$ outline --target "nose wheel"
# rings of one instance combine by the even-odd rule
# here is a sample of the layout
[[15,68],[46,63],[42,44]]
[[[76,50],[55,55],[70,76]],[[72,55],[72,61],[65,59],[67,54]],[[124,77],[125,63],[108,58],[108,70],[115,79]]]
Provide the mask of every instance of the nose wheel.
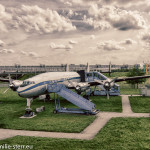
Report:
[[30,107],[33,100],[33,98],[27,98],[27,109],[26,107],[24,117],[33,117],[34,115],[34,113]]
[[30,117],[34,116],[34,113],[31,108],[26,108],[25,111],[24,117]]

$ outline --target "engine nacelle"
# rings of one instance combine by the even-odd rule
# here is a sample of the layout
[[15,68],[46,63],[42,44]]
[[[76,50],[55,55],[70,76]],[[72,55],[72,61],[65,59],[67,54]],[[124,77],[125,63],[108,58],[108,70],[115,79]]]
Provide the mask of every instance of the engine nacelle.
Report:
[[75,88],[76,90],[82,92],[86,91],[89,87],[90,85],[87,83],[78,83]]
[[11,84],[8,86],[14,91],[16,91],[18,88],[19,87],[22,85],[23,81],[17,80],[13,80]]

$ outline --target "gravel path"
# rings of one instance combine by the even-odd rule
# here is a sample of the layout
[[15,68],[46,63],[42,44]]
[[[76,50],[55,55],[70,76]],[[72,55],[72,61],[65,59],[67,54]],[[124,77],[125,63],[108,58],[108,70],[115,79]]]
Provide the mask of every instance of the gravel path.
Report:
[[122,113],[110,112],[101,112],[96,115],[97,117],[94,121],[93,123],[92,123],[80,133],[70,133],[52,132],[34,131],[17,130],[7,129],[0,129],[0,140],[1,140],[19,135],[20,136],[30,136],[41,137],[58,138],[78,139],[82,139],[87,140],[93,139],[96,135],[105,125],[111,118],[120,117],[150,117],[150,114],[148,113],[133,113],[131,109],[130,103],[128,97],[128,95],[122,95],[122,105],[123,111]]

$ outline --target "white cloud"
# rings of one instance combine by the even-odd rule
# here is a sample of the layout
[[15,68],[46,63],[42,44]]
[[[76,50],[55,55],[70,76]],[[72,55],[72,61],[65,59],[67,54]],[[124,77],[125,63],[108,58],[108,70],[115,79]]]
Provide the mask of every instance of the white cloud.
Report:
[[89,14],[97,18],[99,15],[100,10],[99,9],[97,4],[93,4],[93,6],[92,4],[88,11]]
[[91,35],[90,38],[90,39],[94,39],[93,40],[97,37],[95,35]]
[[126,49],[118,44],[120,43],[110,40],[108,41],[106,41],[97,43],[97,48],[99,49],[108,50],[106,51],[119,50],[124,50]]
[[140,37],[143,41],[148,42],[150,43],[150,33],[148,32],[142,32],[141,34],[140,32]]
[[[76,4],[82,5],[83,4],[83,0],[69,0],[66,2],[73,4],[74,5],[78,5]],[[66,3],[65,0],[61,0],[61,2]]]
[[0,47],[3,47],[5,44],[1,39],[0,42]]
[[58,44],[57,45],[54,43],[50,43],[50,48],[55,49],[72,49],[73,48],[72,45],[68,45]]
[[108,22],[114,27],[120,30],[138,29],[141,29],[146,28],[146,22],[142,15],[137,11],[129,11],[118,8],[114,6],[103,5],[100,9],[97,4],[92,4],[88,11],[90,16],[94,17],[94,20],[93,18],[87,19],[89,23],[90,24],[94,26],[94,28],[97,28],[99,26],[96,24],[100,24],[103,21]]
[[137,1],[133,0],[100,0],[102,1],[96,4],[110,5],[115,6],[122,8],[130,9],[132,10],[136,10],[143,11],[145,9],[149,9],[150,3],[150,1],[148,0],[135,0]]
[[29,56],[37,58],[38,57],[37,53],[33,52],[29,52],[28,54]]
[[137,42],[129,38],[128,39],[124,39],[126,40],[120,42],[120,44],[124,44],[129,45],[136,44]]
[[12,29],[13,28],[22,28],[27,32],[36,31],[34,32],[43,33],[51,33],[55,31],[60,32],[62,31],[65,32],[76,30],[76,27],[72,25],[71,21],[67,18],[64,17],[60,15],[55,11],[48,9],[43,9],[38,6],[32,6],[22,5],[21,8],[8,8],[8,9],[10,13],[7,13],[4,6],[2,5],[0,5],[0,31],[8,31],[8,28]]
[[33,52],[29,52],[21,51],[21,54],[26,56],[31,57],[38,58],[39,57],[37,53]]
[[109,22],[102,20],[96,20],[92,18],[84,18],[84,21],[88,24],[94,27],[94,29],[104,30],[112,28],[111,27],[111,26]]
[[11,23],[12,18],[11,14],[7,13],[4,6],[0,4],[0,31],[5,32],[9,31],[8,30],[7,27],[8,29],[7,24]]
[[67,19],[64,17],[60,15],[55,11],[53,11],[49,9],[43,9],[37,6],[28,6],[22,5],[21,9],[20,9],[17,11],[16,12],[17,17],[16,18],[18,24],[24,28],[27,32],[34,31],[45,33],[50,33],[56,31],[60,32],[61,31],[65,31],[65,32],[74,30],[76,29],[75,26],[73,26],[69,19]]
[[23,55],[27,55],[26,56],[28,55],[27,52],[23,51],[21,51],[22,56]]
[[66,45],[65,48],[67,50],[72,49],[74,47],[71,45]]
[[15,51],[11,49],[2,49],[1,51],[0,49],[0,53],[6,54],[10,53],[14,53]]
[[65,49],[65,45],[61,44],[56,45],[55,43],[50,43],[50,47],[53,49]]
[[73,9],[72,11],[71,9],[69,10],[67,15],[70,17],[74,15]]
[[72,6],[72,3],[67,1],[68,2],[63,3],[68,6]]
[[72,40],[71,41],[70,39],[69,44],[77,44],[79,42]]
[[7,53],[14,53],[15,51],[11,49],[7,49]]
[[150,47],[150,35],[149,30],[147,30],[143,32],[140,32],[138,36],[141,41],[141,43],[144,49],[148,49],[149,51]]
[[[135,0],[114,0],[116,1],[112,0],[102,0],[103,2],[110,3],[118,3],[122,4],[135,3]],[[136,0],[136,3],[140,1],[142,1],[140,0]],[[142,0],[143,1],[145,0]]]
[[143,12],[149,12],[150,2],[149,0],[136,0],[136,3],[135,0],[102,0],[103,4],[107,4],[112,5],[119,7],[122,7],[127,9],[136,10]]

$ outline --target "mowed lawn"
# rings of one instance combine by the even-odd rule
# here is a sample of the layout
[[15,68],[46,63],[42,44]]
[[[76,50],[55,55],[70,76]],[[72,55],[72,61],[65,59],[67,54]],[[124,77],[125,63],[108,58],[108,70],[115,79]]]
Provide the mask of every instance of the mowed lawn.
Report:
[[[33,149],[38,150],[49,150],[53,149],[58,150],[93,150],[91,149],[98,150],[146,150],[150,149],[150,118],[112,118],[97,135],[94,139],[90,140],[83,140],[61,139],[44,138],[36,137],[26,137],[18,136],[0,141],[0,145],[6,144],[11,145],[33,145]],[[36,107],[44,106],[46,107],[46,111],[39,114],[33,119],[20,119],[19,117],[23,114],[26,107],[26,99],[19,97],[16,93],[12,91],[8,91],[5,95],[1,93],[6,89],[0,89],[0,101],[2,102],[0,105],[0,128],[9,128],[16,129],[35,130],[50,131],[63,132],[80,132],[87,126],[92,122],[93,122],[96,117],[94,116],[90,116],[70,114],[53,114],[54,105],[54,101],[48,102],[42,102],[37,99],[33,101],[32,107],[34,111]],[[98,96],[92,96],[90,99],[96,104],[97,108],[101,111],[109,111],[120,112],[122,111],[121,104],[121,97],[113,96],[108,101],[104,95],[104,97]],[[61,102],[62,106],[71,107],[75,107],[65,100],[61,98]]]
[[128,88],[121,88],[120,93],[122,95],[140,95],[141,91],[140,93],[140,89]]
[[[18,129],[31,130],[47,131],[64,132],[80,132],[83,130],[90,124],[95,120],[96,116],[92,115],[92,116],[81,115],[77,114],[53,114],[53,110],[55,109],[54,100],[49,102],[44,102],[37,99],[34,100],[31,106],[34,112],[36,108],[44,105],[46,109],[44,112],[37,114],[37,116],[31,119],[22,119],[18,117],[20,117],[24,114],[26,106],[26,99],[18,96],[17,93],[10,90],[5,94],[2,92],[6,89],[1,87],[0,92],[0,101],[3,103],[0,103],[0,128]],[[96,108],[100,110],[101,111],[107,111],[120,112],[122,111],[121,98],[122,97],[110,97],[110,100],[107,100],[106,97],[94,96],[92,97],[91,98],[92,102],[96,104]],[[75,107],[75,106],[62,98],[60,98],[61,104],[64,107],[70,108]]]
[[0,145],[6,144],[11,145],[32,145],[34,150],[149,150],[150,148],[150,118],[112,118],[97,135],[94,139],[90,140],[83,140],[63,139],[42,138],[38,137],[23,137],[19,136],[8,139],[7,139],[0,141]]
[[129,97],[130,102],[132,109],[133,112],[138,113],[150,113],[150,97],[136,96],[131,96],[133,97]]

